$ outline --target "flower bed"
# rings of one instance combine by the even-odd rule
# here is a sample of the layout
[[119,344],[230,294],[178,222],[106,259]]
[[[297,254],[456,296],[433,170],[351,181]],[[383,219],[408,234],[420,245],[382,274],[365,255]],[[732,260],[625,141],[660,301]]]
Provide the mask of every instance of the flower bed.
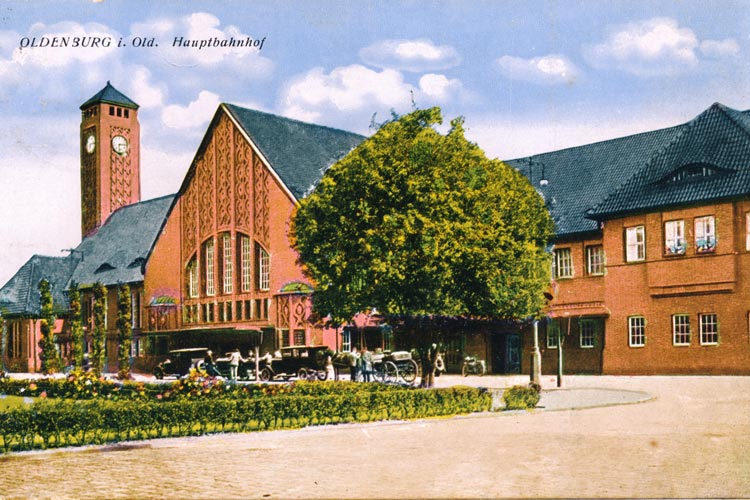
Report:
[[306,426],[397,419],[409,419],[460,414],[490,410],[492,397],[486,390],[468,387],[457,387],[428,390],[371,383],[333,382],[322,383],[302,382],[286,385],[242,385],[228,384],[204,377],[198,373],[169,385],[143,384],[120,384],[101,381],[81,384],[83,388],[77,390],[79,380],[45,379],[23,384],[0,382],[0,391],[15,389],[26,395],[47,396],[28,407],[0,412],[0,445],[5,452],[32,449],[107,443],[127,440],[196,435],[220,432],[244,432],[260,430],[297,428]]

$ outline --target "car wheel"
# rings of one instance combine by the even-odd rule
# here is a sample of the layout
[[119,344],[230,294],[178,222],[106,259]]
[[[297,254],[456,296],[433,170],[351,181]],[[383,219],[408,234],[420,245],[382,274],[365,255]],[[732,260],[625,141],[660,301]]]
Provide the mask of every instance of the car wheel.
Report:
[[297,375],[298,379],[303,380],[307,379],[308,372],[306,368],[300,368],[297,373]]
[[321,381],[323,381],[327,380],[328,376],[328,372],[325,370],[318,370],[317,373],[317,379]]
[[273,377],[273,375],[271,371],[268,367],[265,367],[261,370],[260,375],[260,379],[262,382],[266,382],[270,381]]

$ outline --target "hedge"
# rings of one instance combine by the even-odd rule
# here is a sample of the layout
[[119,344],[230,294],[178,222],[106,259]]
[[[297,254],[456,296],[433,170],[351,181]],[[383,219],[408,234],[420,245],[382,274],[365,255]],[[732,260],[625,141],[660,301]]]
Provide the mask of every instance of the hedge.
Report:
[[265,386],[274,394],[263,394],[262,385],[244,393],[237,391],[214,397],[182,397],[174,399],[139,398],[133,399],[39,399],[32,406],[0,412],[0,444],[4,452],[106,443],[142,439],[199,435],[221,432],[244,432],[262,430],[301,428],[305,426],[398,419],[410,419],[461,414],[491,410],[491,395],[487,390],[461,386],[429,390],[370,384],[335,383],[297,383],[292,390],[273,389],[278,385]]

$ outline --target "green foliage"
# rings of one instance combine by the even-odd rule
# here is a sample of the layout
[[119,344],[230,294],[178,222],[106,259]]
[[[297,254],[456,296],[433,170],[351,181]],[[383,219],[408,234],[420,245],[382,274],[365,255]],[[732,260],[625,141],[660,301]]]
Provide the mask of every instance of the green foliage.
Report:
[[53,301],[51,287],[47,279],[42,279],[38,285],[40,293],[40,305],[41,313],[40,326],[41,338],[39,342],[40,352],[41,368],[43,373],[48,374],[56,373],[60,369],[60,364],[55,342],[54,328],[56,319],[53,310]]
[[93,312],[94,320],[92,340],[91,365],[91,369],[96,376],[101,375],[105,367],[105,347],[107,331],[105,321],[107,289],[101,282],[96,282],[93,287],[93,295],[94,299]]
[[490,410],[492,397],[486,390],[467,387],[456,387],[426,391],[417,389],[375,384],[360,384],[345,382],[309,383],[302,382],[294,385],[249,386],[238,388],[232,383],[222,391],[199,392],[171,398],[117,397],[83,400],[46,398],[37,401],[31,406],[0,412],[0,438],[5,452],[30,449],[105,443],[125,440],[194,435],[215,432],[242,432],[271,429],[298,428],[303,426],[396,419],[432,417]]
[[70,309],[71,330],[73,354],[73,365],[74,369],[83,369],[84,353],[83,347],[84,339],[84,333],[81,315],[81,301],[80,292],[77,283],[72,282],[68,292],[68,297]]
[[454,119],[446,136],[432,128],[443,121],[439,107],[415,111],[385,125],[327,171],[313,193],[301,201],[293,219],[291,237],[308,274],[316,283],[315,308],[320,315],[332,314],[334,320],[346,321],[358,312],[373,306],[385,314],[412,315],[432,314],[494,318],[522,318],[539,315],[544,305],[543,294],[550,280],[550,256],[545,249],[553,233],[553,224],[542,200],[524,176],[500,161],[488,159],[480,148],[465,139],[462,119]]
[[536,407],[540,399],[540,393],[537,384],[533,386],[526,386],[516,385],[505,390],[503,394],[503,399],[505,402],[505,407],[507,410],[532,409]]
[[118,342],[118,377],[121,379],[127,379],[131,377],[130,370],[130,354],[132,342],[131,307],[131,302],[130,287],[126,284],[120,286],[118,292],[118,311],[117,320]]

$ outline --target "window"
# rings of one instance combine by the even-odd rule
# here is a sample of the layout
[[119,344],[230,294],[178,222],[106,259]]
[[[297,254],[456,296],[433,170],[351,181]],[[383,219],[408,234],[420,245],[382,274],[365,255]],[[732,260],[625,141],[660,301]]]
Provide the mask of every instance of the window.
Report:
[[342,331],[342,341],[341,350],[347,352],[351,351],[351,331],[346,329]]
[[580,336],[580,348],[593,348],[594,346],[595,327],[596,325],[595,321],[591,320],[582,319],[579,324]]
[[645,318],[641,316],[632,316],[628,318],[629,344],[630,347],[644,347],[646,342],[645,329]]
[[223,273],[223,294],[231,294],[233,291],[233,269],[232,254],[231,235],[228,233],[224,233],[221,238],[222,242],[222,248],[223,258],[222,263]]
[[683,314],[672,315],[673,335],[673,345],[678,346],[683,346],[690,345],[691,338],[690,325],[690,320],[689,315]]
[[270,258],[268,253],[261,246],[256,244],[256,252],[257,286],[258,290],[269,290],[270,286]]
[[187,266],[186,272],[187,292],[188,297],[193,298],[198,297],[198,285],[199,277],[197,261],[194,256],[189,262]]
[[9,321],[10,331],[10,341],[8,344],[8,356],[10,359],[14,359],[22,357],[22,325],[20,321]]
[[684,232],[684,220],[676,220],[674,221],[669,221],[665,223],[665,255],[669,256],[674,255],[684,255],[686,250],[686,242]]
[[547,323],[547,349],[557,349],[559,342],[559,335],[560,331],[559,326],[554,320]]
[[586,248],[587,269],[588,275],[599,275],[604,274],[605,259],[603,245],[596,245],[594,246],[590,246]]
[[700,341],[701,345],[718,345],[718,328],[717,315],[713,313],[710,314],[703,314],[699,315],[700,331]]
[[555,271],[554,276],[557,278],[573,278],[573,266],[571,252],[570,248],[563,248],[554,250],[554,261]]
[[746,215],[746,250],[750,251],[750,212],[747,212]]
[[293,333],[294,337],[294,345],[306,345],[305,336],[305,330],[301,329],[295,329]]
[[210,323],[214,322],[214,303],[207,303],[202,305],[203,311],[203,322]]
[[641,261],[645,260],[645,230],[644,226],[636,226],[626,229],[626,261],[629,262]]
[[241,289],[242,292],[251,292],[251,241],[249,237],[244,235],[240,235],[240,245]]
[[696,253],[702,253],[713,252],[716,246],[715,225],[714,216],[703,216],[695,219],[695,239]]
[[211,296],[215,295],[214,268],[215,264],[214,257],[214,241],[212,237],[204,243],[203,255],[205,274],[205,294]]

